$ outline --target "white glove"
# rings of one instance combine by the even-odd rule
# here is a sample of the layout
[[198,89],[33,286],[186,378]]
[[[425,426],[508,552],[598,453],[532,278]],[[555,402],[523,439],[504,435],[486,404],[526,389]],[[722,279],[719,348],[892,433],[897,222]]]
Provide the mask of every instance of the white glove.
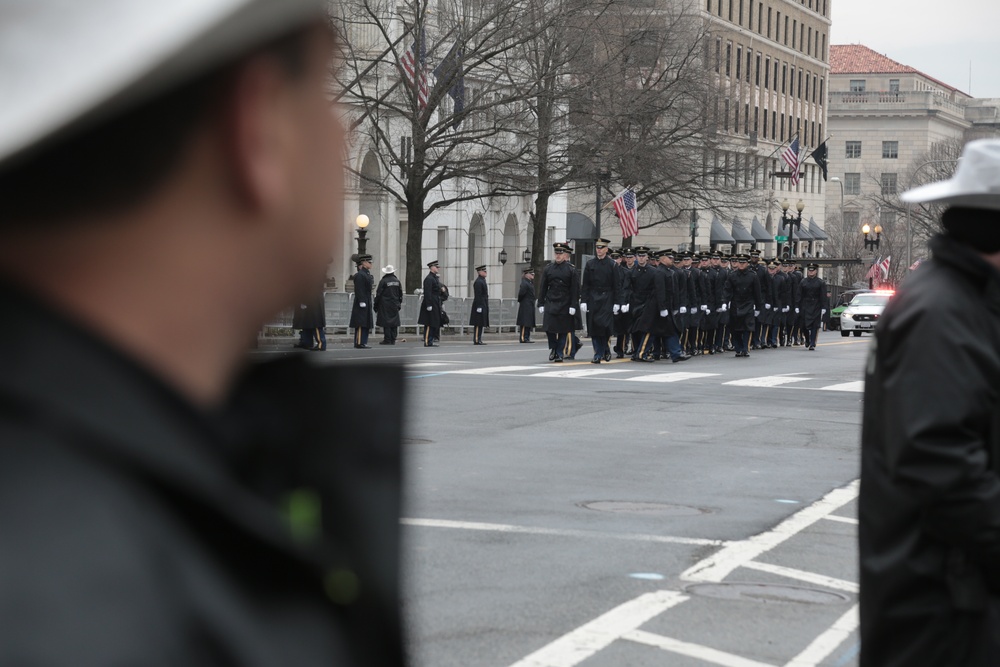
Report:
[[797,314],[801,311],[800,310],[797,306],[795,309],[795,313]]
[[627,313],[629,312],[630,304],[623,304],[621,310],[622,313]]
[[622,307],[618,304],[614,304],[613,309],[613,314],[618,315]]
[[428,311],[432,311],[433,310],[433,306],[429,306],[425,309]]
[[723,303],[720,308],[720,312],[726,312],[728,309],[728,304],[724,303]]
[[821,316],[825,315],[826,311],[827,310],[823,309],[821,311]]
[[679,312],[678,310],[674,310],[673,313],[673,315],[677,315]]
[[576,308],[574,307],[570,307],[569,309],[569,313],[572,317],[573,316],[576,314]]
[[771,305],[768,303],[765,304],[765,309],[771,309]]
[[711,314],[712,312],[713,311],[706,306],[704,310],[705,313],[707,314]]
[[477,308],[476,312],[478,313],[482,313],[482,308],[480,307],[478,308]]
[[687,313],[687,309],[685,306],[681,306],[678,311],[682,314],[686,314]]
[[580,309],[583,314],[585,314],[588,312],[588,308],[586,303],[581,303],[580,305]]
[[544,306],[540,306],[538,307],[539,313],[544,314]]
[[785,306],[782,310],[782,312],[786,313],[789,312],[790,308],[789,306]]
[[660,318],[661,317],[666,317],[670,314],[668,309],[666,309],[659,311]]
[[755,317],[759,317],[760,315],[760,311],[758,310],[754,310],[754,315]]
[[701,305],[700,309],[704,312],[706,313],[710,312],[707,305]]
[[366,308],[366,303],[362,302],[358,305],[362,308]]

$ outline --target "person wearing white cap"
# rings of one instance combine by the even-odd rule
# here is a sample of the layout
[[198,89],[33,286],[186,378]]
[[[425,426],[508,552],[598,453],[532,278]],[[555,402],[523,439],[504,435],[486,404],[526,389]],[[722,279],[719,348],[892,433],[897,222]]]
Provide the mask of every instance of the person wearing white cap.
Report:
[[861,666],[891,667],[938,665],[986,666],[1000,664],[1000,316],[1000,140],[977,140],[966,145],[954,177],[905,192],[900,198],[909,203],[943,204],[942,232],[930,240],[932,259],[921,264],[900,286],[880,317],[869,354],[865,383],[859,509]]
[[376,289],[374,305],[377,314],[376,325],[383,327],[383,340],[378,344],[383,345],[395,345],[400,324],[400,311],[402,307],[403,293],[400,279],[396,276],[394,267],[390,264],[381,269],[383,275]]
[[[249,360],[245,345],[274,314],[309,297],[323,280],[329,258],[342,237],[344,133],[330,104],[331,61],[337,47],[325,0],[88,0],[9,0],[0,12],[0,305],[5,321],[0,338],[0,665],[240,665],[244,667],[404,664],[397,589],[401,370],[315,367],[305,355],[283,355],[276,361]],[[378,410],[379,420],[357,419]]]

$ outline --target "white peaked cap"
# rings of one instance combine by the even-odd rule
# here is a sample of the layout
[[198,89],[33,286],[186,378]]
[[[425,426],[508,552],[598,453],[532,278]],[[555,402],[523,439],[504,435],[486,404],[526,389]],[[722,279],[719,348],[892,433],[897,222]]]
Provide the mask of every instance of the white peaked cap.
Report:
[[229,59],[324,14],[329,8],[328,0],[0,0],[0,164],[65,129],[98,119],[148,99]]

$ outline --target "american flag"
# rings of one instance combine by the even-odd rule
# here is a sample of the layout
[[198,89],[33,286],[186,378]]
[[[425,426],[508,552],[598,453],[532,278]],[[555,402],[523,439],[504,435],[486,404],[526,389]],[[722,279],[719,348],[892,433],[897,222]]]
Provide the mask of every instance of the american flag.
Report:
[[800,148],[798,138],[795,138],[783,151],[781,155],[784,162],[788,165],[791,172],[791,184],[796,185],[799,180],[800,156],[799,158]]
[[611,203],[619,220],[622,231],[622,237],[625,238],[638,235],[637,212],[635,194],[631,188],[627,188],[613,199]]
[[883,283],[888,280],[890,262],[891,260],[891,256],[887,256],[884,260],[882,260],[878,263],[882,278]]
[[868,272],[865,277],[869,279],[879,280],[881,275],[881,265],[882,261],[880,256],[873,261],[873,262]]
[[428,79],[426,65],[426,43],[424,31],[421,29],[419,37],[400,57],[400,66],[406,79],[415,87],[419,109],[424,110],[428,104],[429,96]]

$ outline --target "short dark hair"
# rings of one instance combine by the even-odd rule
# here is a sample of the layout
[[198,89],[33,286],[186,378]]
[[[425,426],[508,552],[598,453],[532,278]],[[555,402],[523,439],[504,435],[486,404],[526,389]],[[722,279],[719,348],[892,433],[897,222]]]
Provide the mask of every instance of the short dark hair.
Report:
[[0,167],[0,232],[13,229],[42,228],[69,224],[83,216],[115,213],[140,203],[156,189],[177,167],[195,131],[211,114],[237,68],[250,57],[265,54],[275,56],[291,76],[299,76],[305,69],[307,28],[299,28],[149,100],[90,126],[66,132],[13,159]]

